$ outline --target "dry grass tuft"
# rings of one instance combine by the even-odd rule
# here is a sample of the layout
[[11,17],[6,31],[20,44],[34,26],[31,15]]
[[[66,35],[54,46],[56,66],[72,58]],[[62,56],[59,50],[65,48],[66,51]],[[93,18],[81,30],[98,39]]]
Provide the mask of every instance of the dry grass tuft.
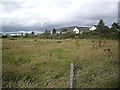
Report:
[[[64,40],[36,39],[32,39],[34,40],[28,39],[18,39],[20,38],[12,40],[7,39],[3,39],[3,50],[2,54],[3,61],[2,59],[3,65],[3,87],[9,87],[30,88],[37,88],[42,87],[53,88],[58,88],[62,87],[66,88],[68,87],[69,75],[69,66],[71,62],[76,63],[78,67],[77,70],[77,83],[76,87],[79,88],[79,87],[84,88],[110,88],[117,87],[118,71],[118,64],[119,66],[118,57],[118,42],[113,40],[106,40],[105,44],[103,47],[99,47],[96,49],[91,49],[93,44],[93,43],[98,42],[100,41],[96,39],[92,40],[86,39],[68,39]],[[111,53],[108,52],[113,52]]]

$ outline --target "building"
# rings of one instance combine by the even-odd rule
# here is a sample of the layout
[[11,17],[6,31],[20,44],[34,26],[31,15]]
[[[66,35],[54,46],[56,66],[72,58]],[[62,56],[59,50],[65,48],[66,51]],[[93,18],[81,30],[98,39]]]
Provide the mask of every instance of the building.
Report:
[[[80,27],[76,26],[73,26],[69,27],[65,27],[57,29],[56,30],[57,35],[58,34],[62,33],[60,34],[64,34],[68,32],[72,32],[76,34],[82,34],[84,32],[89,32],[89,27]],[[51,34],[53,34],[52,31],[51,29]]]
[[75,34],[79,34],[81,32],[78,27],[75,27],[73,30],[73,31]]
[[97,25],[94,25],[90,27],[89,30],[89,31],[93,31],[97,29]]
[[62,33],[60,31],[56,31],[57,35],[58,34]]
[[78,27],[81,32],[79,33],[88,32],[89,32],[89,27]]
[[21,33],[9,33],[10,36],[21,36],[23,34]]

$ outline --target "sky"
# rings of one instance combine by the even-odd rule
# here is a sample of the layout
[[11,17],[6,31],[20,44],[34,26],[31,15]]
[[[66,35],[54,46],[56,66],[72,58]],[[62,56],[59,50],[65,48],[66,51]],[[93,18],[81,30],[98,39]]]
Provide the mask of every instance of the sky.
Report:
[[2,31],[4,32],[17,31],[31,30],[32,31],[36,30],[42,32],[46,29],[58,28],[70,26],[92,26],[93,24],[97,24],[100,19],[104,19],[106,25],[111,26],[112,23],[118,21],[118,4],[119,0],[1,0],[0,3],[0,15],[1,19],[0,26],[2,27]]

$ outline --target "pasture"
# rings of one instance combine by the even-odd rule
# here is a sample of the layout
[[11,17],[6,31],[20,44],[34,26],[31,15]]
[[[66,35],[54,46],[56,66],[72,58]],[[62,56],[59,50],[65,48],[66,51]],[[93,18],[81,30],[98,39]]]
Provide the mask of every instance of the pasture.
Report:
[[[68,88],[69,79],[70,63],[72,62],[76,64],[77,64],[76,83],[76,88],[113,88],[118,87],[118,64],[119,66],[118,57],[118,42],[115,40],[106,40],[104,47],[102,47],[92,48],[94,43],[98,43],[100,41],[97,39],[66,39],[60,40],[40,39],[34,39],[14,38],[12,39],[8,38],[2,40],[2,69],[3,87],[12,88],[10,87],[15,88],[15,87],[20,88]],[[110,54],[107,50],[111,49],[110,50]]]

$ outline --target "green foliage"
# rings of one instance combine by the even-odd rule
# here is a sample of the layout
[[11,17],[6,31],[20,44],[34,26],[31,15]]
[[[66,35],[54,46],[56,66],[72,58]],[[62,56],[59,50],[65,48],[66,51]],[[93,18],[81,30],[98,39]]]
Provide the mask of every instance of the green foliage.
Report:
[[65,33],[56,34],[55,31],[55,29],[52,30],[54,30],[54,34],[50,35],[51,34],[47,35],[47,39],[60,39],[75,38],[79,38],[84,39],[82,38],[95,39],[105,39],[103,38],[110,39],[118,39],[118,30],[117,30],[119,27],[118,23],[113,22],[115,23],[113,23],[111,28],[109,28],[109,27],[105,25],[105,23],[103,19],[102,19],[98,22],[97,27],[97,29],[93,31],[85,32],[84,32],[81,34],[77,35],[72,32],[67,32],[67,29],[63,29],[65,30],[61,31]]
[[102,29],[105,25],[105,21],[104,23],[103,19],[100,19],[100,20],[97,26],[98,29]]
[[54,27],[52,32],[53,32],[54,35],[56,33],[56,29]]
[[29,33],[26,33],[24,37],[25,38],[29,37]]
[[31,34],[32,35],[34,36],[35,34],[36,33],[32,31]]
[[50,34],[50,32],[48,32],[47,28],[44,33],[45,34],[43,34],[39,37],[46,39],[48,39]]
[[[113,23],[110,29],[109,27],[105,25],[105,23],[103,19],[99,20],[99,21],[97,25],[97,29],[93,31],[85,32],[84,32],[81,34],[76,35],[75,33],[67,31],[67,30],[66,28],[62,30],[60,34],[56,33],[56,29],[54,28],[53,27],[52,34],[46,29],[44,33],[39,35],[35,35],[35,33],[33,32],[30,33],[32,34],[26,33],[26,35],[22,36],[24,35],[18,36],[13,36],[13,38],[21,37],[28,38],[32,38],[37,37],[43,39],[63,39],[74,38],[72,39],[77,38],[85,39],[83,38],[94,39],[104,39],[102,38],[111,39],[118,39],[120,38],[118,34],[119,34],[118,30],[120,27],[118,23],[114,22]],[[8,38],[11,36],[7,35],[3,35],[2,38]]]
[[2,38],[9,38],[9,35],[5,34],[7,35],[2,35]]
[[110,28],[115,29],[119,29],[119,23],[113,22],[112,27]]
[[100,35],[104,36],[109,28],[108,26],[105,26],[105,21],[104,23],[103,19],[101,19],[98,24],[97,27],[98,32],[99,31],[98,35],[99,35],[102,36]]
[[63,32],[67,32],[67,29],[66,28],[61,31]]

